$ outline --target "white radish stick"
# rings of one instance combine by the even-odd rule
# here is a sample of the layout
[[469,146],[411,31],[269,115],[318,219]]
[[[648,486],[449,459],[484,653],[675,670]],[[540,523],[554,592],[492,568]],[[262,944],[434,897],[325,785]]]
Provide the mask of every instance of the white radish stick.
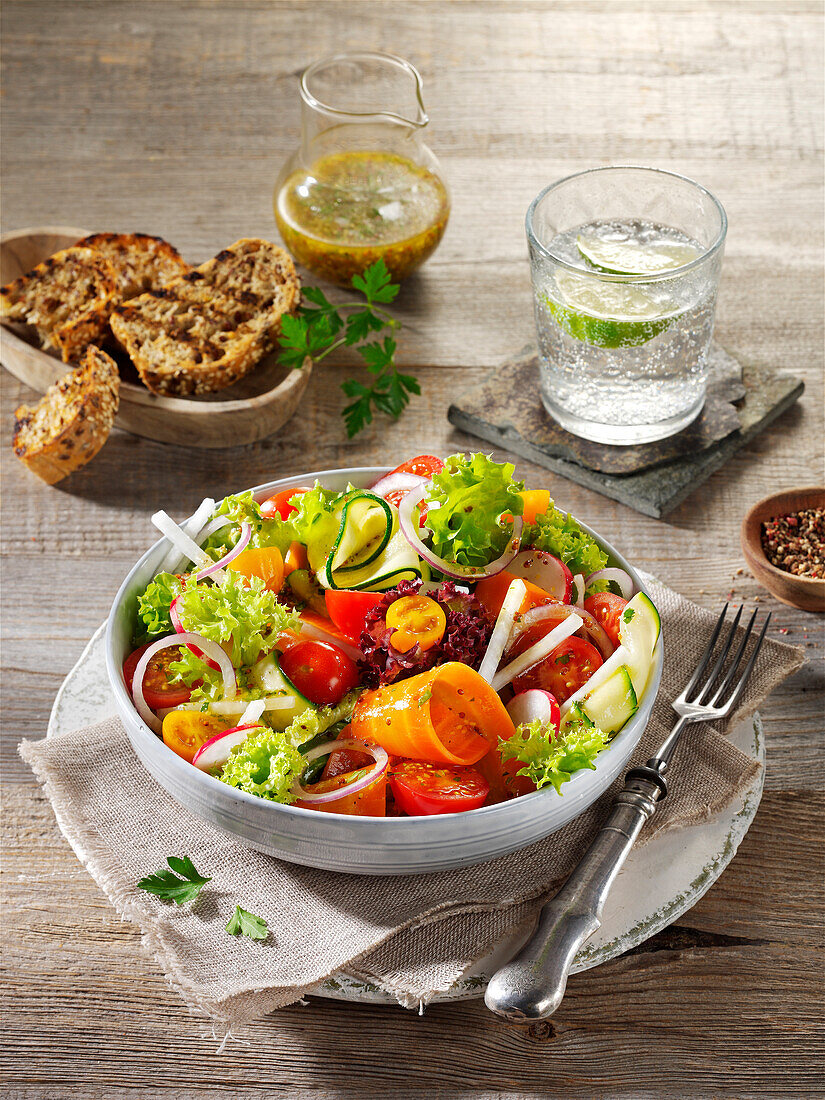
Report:
[[238,726],[257,723],[266,708],[266,701],[262,699],[250,701],[246,707],[238,723]]
[[[183,555],[201,568],[209,566],[215,563],[182,528],[171,519],[165,511],[160,510],[151,517],[151,521],[179,551]],[[214,579],[221,581],[224,575],[221,570],[220,573],[212,574]]]
[[492,688],[498,692],[515,678],[532,666],[542,660],[564,641],[582,627],[583,621],[581,617],[575,614],[570,614],[567,618],[531,647],[517,657],[495,675],[492,681]]
[[[215,507],[215,501],[211,498],[205,498],[190,518],[180,525],[184,533],[196,539],[206,524]],[[184,562],[180,550],[174,545],[167,553],[161,563],[158,572],[164,572],[175,573]]]
[[523,580],[517,579],[510,583],[499,613],[486,651],[479,668],[479,675],[492,684],[495,674],[512,632],[516,616],[527,593],[526,585]]

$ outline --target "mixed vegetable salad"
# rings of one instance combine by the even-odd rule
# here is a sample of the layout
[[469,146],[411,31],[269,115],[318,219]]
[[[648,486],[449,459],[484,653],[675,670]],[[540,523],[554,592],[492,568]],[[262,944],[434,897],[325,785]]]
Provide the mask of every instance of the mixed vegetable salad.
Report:
[[330,490],[318,484],[280,492],[259,505],[249,493],[204,503],[183,527],[161,511],[152,520],[170,541],[168,556],[137,602],[134,650],[124,663],[124,681],[142,718],[174,753],[229,785],[269,800],[325,812],[367,816],[440,814],[476,809],[552,785],[558,793],[574,772],[589,767],[633,714],[650,678],[661,623],[653,605],[622,569],[609,568],[604,550],[572,517],[556,508],[545,490],[525,490],[511,466],[479,453],[445,459],[419,455],[365,489]]

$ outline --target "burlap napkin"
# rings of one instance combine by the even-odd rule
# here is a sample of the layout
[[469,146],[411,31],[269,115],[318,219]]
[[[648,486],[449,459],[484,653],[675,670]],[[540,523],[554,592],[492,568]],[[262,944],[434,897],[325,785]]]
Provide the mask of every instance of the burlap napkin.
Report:
[[[429,875],[384,878],[343,875],[292,865],[242,847],[181,808],[145,771],[132,751],[119,720],[112,718],[95,726],[20,745],[20,750],[51,800],[60,829],[119,913],[140,926],[146,945],[189,1005],[230,1024],[248,1021],[300,999],[307,988],[342,969],[369,979],[409,1006],[423,1004],[487,954],[500,939],[534,917],[546,897],[575,864],[608,808],[609,794],[563,830],[523,850],[482,865]],[[642,836],[642,843],[658,830],[695,824],[722,808],[752,778],[757,765],[725,739],[724,730],[698,725],[679,751],[670,795]],[[669,703],[682,687],[708,638],[714,616],[649,578],[650,592],[662,616],[666,650],[665,671],[653,715],[635,758],[642,762],[662,739],[674,719]],[[175,907],[135,888],[138,879],[162,866],[168,854],[187,854],[212,881],[192,907]],[[754,710],[779,682],[803,664],[802,650],[772,641],[765,643],[736,719]],[[223,930],[236,904],[266,918],[271,932],[265,942],[230,936]]]

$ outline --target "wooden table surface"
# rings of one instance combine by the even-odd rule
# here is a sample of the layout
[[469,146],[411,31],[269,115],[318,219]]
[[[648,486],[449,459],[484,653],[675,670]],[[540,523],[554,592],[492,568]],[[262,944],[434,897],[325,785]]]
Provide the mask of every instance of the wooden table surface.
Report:
[[[822,241],[822,6],[818,3],[651,2],[501,3],[52,2],[8,0],[3,4],[3,229],[57,223],[162,234],[197,261],[240,236],[275,236],[269,195],[278,168],[298,142],[297,73],[317,56],[356,46],[399,52],[421,68],[435,148],[454,191],[453,217],[439,252],[401,294],[401,361],[420,375],[424,392],[400,422],[347,442],[340,421],[340,364],[315,372],[305,409],[282,433],[260,444],[212,453],[156,444],[116,431],[96,461],[54,489],[34,479],[10,456],[11,411],[32,393],[3,375],[3,899],[4,1097],[316,1097],[320,1096],[797,1097],[821,1095],[823,738],[822,619],[776,604],[742,570],[738,525],[749,504],[776,489],[823,480]],[[610,163],[651,163],[698,178],[722,199],[731,220],[717,323],[718,340],[740,358],[805,376],[805,398],[662,523],[522,463],[525,476],[619,544],[633,561],[710,608],[730,593],[774,610],[774,629],[806,648],[811,662],[764,705],[769,767],[762,807],[736,859],[709,893],[672,928],[629,955],[572,979],[565,1002],[553,1020],[523,1031],[492,1018],[479,1001],[431,1008],[425,1013],[320,1001],[288,1008],[249,1028],[218,1058],[210,1024],[191,1015],[140,945],[137,929],[119,920],[59,834],[49,805],[15,752],[19,739],[43,736],[54,693],[106,612],[122,575],[153,536],[147,517],[160,506],[185,515],[205,496],[307,469],[390,461],[425,450],[445,453],[477,445],[445,421],[449,398],[532,337],[532,318],[523,219],[528,202],[545,183],[575,170]]]

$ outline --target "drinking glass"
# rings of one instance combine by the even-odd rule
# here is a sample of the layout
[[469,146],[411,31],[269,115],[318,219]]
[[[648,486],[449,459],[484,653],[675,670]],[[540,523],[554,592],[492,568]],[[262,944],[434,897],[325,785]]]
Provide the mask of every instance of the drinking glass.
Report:
[[726,213],[717,199],[702,186],[679,174],[652,168],[625,166],[594,169],[566,177],[543,190],[530,205],[526,218],[540,362],[541,398],[548,412],[563,428],[586,439],[617,445],[639,444],[666,438],[686,428],[704,408],[707,378],[707,354],[712,334],[727,224]]

